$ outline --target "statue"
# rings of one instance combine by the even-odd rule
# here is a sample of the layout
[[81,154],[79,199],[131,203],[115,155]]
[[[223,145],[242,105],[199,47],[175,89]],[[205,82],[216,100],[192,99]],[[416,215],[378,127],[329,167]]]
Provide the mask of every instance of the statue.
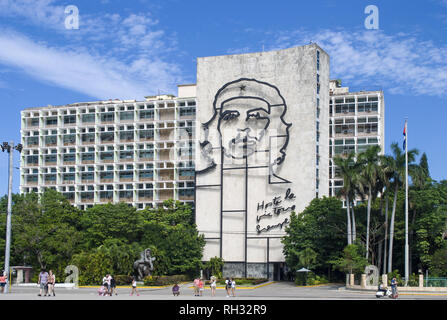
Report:
[[153,261],[157,259],[155,257],[151,257],[151,251],[148,247],[147,250],[146,248],[140,255],[140,259],[135,261],[133,266],[137,273],[137,279],[140,281],[144,279],[144,277],[151,275],[154,269],[153,265]]

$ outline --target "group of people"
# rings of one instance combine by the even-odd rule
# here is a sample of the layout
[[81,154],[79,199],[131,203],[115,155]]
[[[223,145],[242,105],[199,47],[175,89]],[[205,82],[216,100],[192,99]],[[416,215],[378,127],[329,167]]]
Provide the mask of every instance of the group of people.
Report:
[[56,296],[54,288],[55,287],[56,279],[54,274],[52,270],[49,270],[49,272],[46,272],[45,269],[41,269],[41,271],[38,277],[38,283],[40,287],[40,290],[38,296],[42,296],[42,294],[45,296],[52,296],[50,295]]
[[108,296],[106,295],[112,296],[115,292],[115,295],[118,295],[116,291],[116,283],[115,279],[112,275],[108,274],[107,274],[103,277],[102,281],[102,285],[98,291],[98,294],[104,296]]
[[[234,279],[227,277],[225,281],[225,288],[227,293],[226,297],[231,297],[229,296],[235,297],[236,282]],[[193,283],[194,291],[194,296],[201,296],[203,295],[204,287],[204,282],[202,278],[196,278]],[[214,275],[210,279],[211,296],[215,297],[216,293],[217,279]],[[178,284],[175,284],[172,290],[174,296],[179,294],[179,289]]]
[[[106,295],[112,296],[113,294],[118,295],[116,288],[116,281],[115,279],[112,275],[108,274],[103,278],[102,283],[102,285],[98,291],[98,294],[102,296],[108,296]],[[137,289],[137,282],[135,277],[133,277],[132,280],[132,290],[130,294],[131,297],[135,292],[138,297],[139,293]]]

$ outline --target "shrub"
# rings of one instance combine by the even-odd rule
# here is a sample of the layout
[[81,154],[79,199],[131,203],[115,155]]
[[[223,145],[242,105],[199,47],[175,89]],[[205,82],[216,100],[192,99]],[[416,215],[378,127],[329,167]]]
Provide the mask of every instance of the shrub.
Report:
[[329,283],[329,281],[324,276],[320,276],[315,274],[312,272],[308,272],[307,279],[306,278],[306,274],[304,273],[298,273],[295,278],[295,284],[304,286],[305,285],[317,285]]
[[173,285],[173,284],[185,281],[189,281],[190,280],[188,276],[184,275],[173,275],[171,276],[149,276],[143,279],[145,287],[146,286],[158,286]]
[[115,280],[117,286],[122,285],[128,285],[132,283],[133,277],[129,275],[116,275],[114,276]]

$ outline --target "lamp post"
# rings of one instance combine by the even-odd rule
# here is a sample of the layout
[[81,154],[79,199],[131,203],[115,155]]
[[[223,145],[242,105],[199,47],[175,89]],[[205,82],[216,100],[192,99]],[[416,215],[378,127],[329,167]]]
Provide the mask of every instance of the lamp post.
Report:
[[6,150],[9,154],[9,172],[8,195],[7,215],[6,234],[5,259],[5,264],[4,273],[7,277],[7,282],[5,286],[5,293],[9,293],[10,275],[10,253],[11,231],[11,223],[12,201],[12,190],[13,168],[13,149],[17,149],[20,153],[23,147],[20,143],[15,147],[13,141],[9,143],[5,142],[0,146],[3,152]]

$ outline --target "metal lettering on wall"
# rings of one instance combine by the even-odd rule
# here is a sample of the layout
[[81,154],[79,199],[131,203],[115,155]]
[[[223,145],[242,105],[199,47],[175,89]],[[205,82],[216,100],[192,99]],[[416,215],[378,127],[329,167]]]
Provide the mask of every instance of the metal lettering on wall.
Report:
[[282,229],[284,225],[288,224],[290,222],[288,217],[279,223],[271,225],[267,225],[261,228],[260,221],[273,217],[281,215],[283,213],[292,212],[296,207],[294,204],[289,206],[289,202],[295,199],[296,197],[291,191],[291,189],[289,188],[283,198],[281,196],[277,196],[272,199],[272,201],[268,202],[263,201],[257,205],[256,230],[258,234],[272,230],[277,228]]

